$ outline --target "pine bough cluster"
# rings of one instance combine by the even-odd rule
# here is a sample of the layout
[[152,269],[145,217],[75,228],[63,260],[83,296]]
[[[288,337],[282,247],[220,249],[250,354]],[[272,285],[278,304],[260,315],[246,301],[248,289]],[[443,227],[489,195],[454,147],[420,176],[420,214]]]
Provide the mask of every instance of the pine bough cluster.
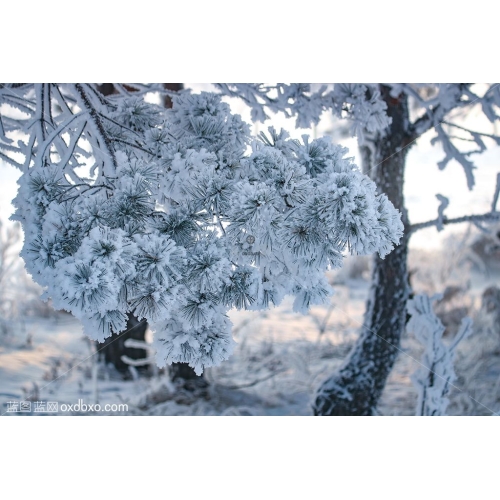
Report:
[[[144,101],[142,92],[105,99],[90,85],[40,84],[31,89],[13,90],[8,105],[22,113],[15,118],[3,117],[3,141],[24,149],[25,155],[14,217],[22,223],[26,235],[22,255],[29,271],[58,309],[69,311],[82,321],[86,335],[99,342],[126,329],[127,313],[148,321],[153,331],[158,365],[185,361],[199,373],[229,357],[234,344],[227,312],[232,308],[261,310],[280,303],[286,294],[295,296],[294,310],[306,311],[310,305],[320,303],[331,293],[324,271],[342,266],[343,253],[387,255],[404,233],[399,213],[368,177],[363,175],[346,155],[347,150],[324,138],[311,141],[304,135],[302,141],[291,140],[286,132],[273,130],[257,139],[251,137],[249,126],[216,94],[183,92],[173,98],[173,108],[168,110]],[[5,131],[24,123],[24,136],[17,141]]]

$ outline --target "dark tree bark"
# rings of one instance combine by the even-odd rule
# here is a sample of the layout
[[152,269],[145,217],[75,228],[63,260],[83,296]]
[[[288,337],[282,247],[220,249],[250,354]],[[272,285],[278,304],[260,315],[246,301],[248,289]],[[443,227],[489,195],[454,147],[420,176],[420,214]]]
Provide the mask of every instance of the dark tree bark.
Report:
[[405,228],[405,235],[399,245],[384,259],[375,256],[371,288],[360,336],[348,358],[338,372],[325,381],[319,388],[313,407],[315,415],[373,415],[389,374],[397,357],[400,340],[406,321],[406,304],[409,292],[407,264],[408,242],[407,228],[408,222],[403,193],[405,163],[408,146],[413,138],[410,132],[407,97],[402,95],[397,98],[390,97],[388,87],[383,86],[379,88],[388,107],[387,111],[393,122],[386,132],[368,140],[368,145],[361,148],[364,173],[371,175],[379,190],[384,192],[397,209],[401,211]]
[[[146,358],[148,354],[145,349],[131,348],[124,346],[127,339],[132,339],[145,342],[145,335],[147,328],[147,324],[146,320],[140,321],[131,314],[128,314],[127,328],[125,332],[120,334],[115,334],[108,338],[101,344],[96,344],[99,352],[100,359],[104,361],[106,365],[110,364],[114,366],[118,372],[122,374],[125,379],[131,378],[132,374],[130,372],[129,365],[123,361],[122,356],[126,356],[131,359],[138,360]],[[135,368],[140,372],[148,372],[147,366],[140,366]]]
[[118,93],[115,88],[113,83],[102,83],[98,85],[97,84],[97,88],[103,95],[107,96]]

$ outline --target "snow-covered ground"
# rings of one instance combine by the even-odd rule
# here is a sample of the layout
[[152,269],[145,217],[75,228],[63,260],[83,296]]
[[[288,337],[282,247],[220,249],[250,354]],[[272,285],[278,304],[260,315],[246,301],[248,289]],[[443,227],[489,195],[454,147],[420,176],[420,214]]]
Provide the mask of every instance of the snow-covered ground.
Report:
[[[194,393],[180,389],[162,372],[153,377],[124,381],[112,370],[97,363],[94,348],[83,335],[78,321],[66,314],[50,318],[29,318],[12,324],[12,329],[2,339],[0,345],[0,407],[5,415],[40,415],[97,414],[69,409],[69,405],[80,403],[102,406],[126,404],[127,408],[115,406],[98,414],[121,415],[312,415],[311,404],[317,386],[343,362],[357,336],[363,317],[364,305],[369,285],[366,261],[351,261],[345,269],[330,277],[336,290],[329,305],[313,308],[307,317],[293,312],[291,301],[286,300],[281,306],[265,313],[249,312],[233,312],[234,334],[238,344],[234,355],[220,366],[204,371],[210,387],[205,391]],[[434,292],[448,284],[470,286],[466,293],[459,296],[458,305],[466,305],[469,313],[475,320],[476,332],[460,346],[455,367],[458,377],[450,396],[449,415],[489,415],[500,411],[500,331],[488,328],[479,306],[480,293],[489,283],[485,276],[462,271],[458,274],[443,275],[444,283],[429,281],[428,276],[442,267],[443,254],[413,251],[409,267],[419,268],[414,283],[416,291]],[[402,340],[400,354],[386,386],[379,409],[380,415],[411,415],[415,414],[416,392],[409,377],[418,369],[423,348],[411,334],[405,334]],[[19,401],[24,399],[31,400],[31,412],[7,412],[9,401]],[[35,411],[35,401],[58,403],[58,412]]]

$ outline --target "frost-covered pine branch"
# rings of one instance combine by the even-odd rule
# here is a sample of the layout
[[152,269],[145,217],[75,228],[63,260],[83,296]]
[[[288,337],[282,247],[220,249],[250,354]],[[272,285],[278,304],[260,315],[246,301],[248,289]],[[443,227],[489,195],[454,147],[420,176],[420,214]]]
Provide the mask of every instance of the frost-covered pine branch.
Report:
[[249,126],[214,94],[184,92],[174,96],[172,110],[146,103],[143,91],[133,96],[125,90],[107,98],[89,84],[43,84],[0,89],[3,128],[0,149],[22,170],[14,218],[22,223],[25,235],[22,256],[35,281],[42,285],[56,308],[67,310],[80,319],[88,336],[101,342],[114,333],[125,331],[128,313],[147,320],[153,332],[158,365],[183,361],[199,372],[228,358],[234,345],[227,313],[231,308],[262,309],[279,304],[287,293],[295,296],[294,309],[306,312],[310,305],[322,302],[331,293],[324,271],[342,266],[343,253],[387,255],[404,234],[399,213],[368,177],[364,176],[346,155],[347,150],[324,138],[311,141],[305,135],[301,141],[291,140],[286,132],[272,129],[259,140],[251,137]]
[[413,376],[412,381],[418,392],[418,399],[416,411],[416,416],[437,416],[446,415],[446,411],[449,401],[447,397],[451,386],[456,378],[453,365],[456,347],[461,341],[472,333],[472,319],[464,318],[458,331],[451,344],[447,346],[443,341],[443,335],[445,328],[432,309],[432,302],[442,297],[441,295],[436,295],[430,298],[426,295],[418,295],[408,302],[408,312],[411,316],[407,326],[408,330],[414,333],[418,341],[423,345],[425,349],[421,359],[421,366]]
[[281,112],[288,117],[296,117],[296,127],[301,128],[309,128],[314,124],[318,124],[322,113],[328,111],[340,118],[346,118],[351,121],[353,135],[361,136],[366,132],[373,133],[386,127],[390,124],[390,119],[386,113],[386,105],[375,85],[369,84],[338,83],[333,85],[323,85],[314,90],[310,83],[294,84],[285,84],[281,83],[275,85],[253,84],[217,84],[219,91],[225,95],[242,99],[251,109],[253,121],[264,121],[269,117],[266,111],[277,113]]

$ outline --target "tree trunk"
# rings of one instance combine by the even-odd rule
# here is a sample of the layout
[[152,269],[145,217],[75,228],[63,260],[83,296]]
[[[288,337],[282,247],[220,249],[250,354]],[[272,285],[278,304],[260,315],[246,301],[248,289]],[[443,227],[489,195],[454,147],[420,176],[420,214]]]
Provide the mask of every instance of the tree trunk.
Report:
[[[399,245],[385,259],[375,256],[371,288],[360,336],[349,356],[339,371],[324,382],[319,388],[313,407],[314,415],[373,415],[389,374],[397,357],[401,336],[405,328],[406,316],[406,304],[409,291],[407,267],[408,237],[405,230],[405,235]],[[406,96],[394,98],[389,95],[389,89],[381,85],[380,89],[388,108],[387,113],[393,119],[388,131],[367,140],[366,145],[361,147],[364,172],[370,175],[380,190],[385,193],[393,204],[402,214],[404,225],[408,226],[407,214],[405,209],[403,191],[405,160],[411,138],[409,129],[408,105]]]
[[[126,356],[131,359],[138,360],[146,358],[148,354],[145,349],[125,347],[125,340],[132,339],[145,342],[145,335],[147,328],[147,324],[146,320],[140,321],[130,313],[128,314],[127,329],[124,333],[115,334],[108,338],[102,344],[96,343],[100,358],[106,365],[110,364],[114,366],[118,372],[122,374],[125,379],[132,378],[128,364],[123,361],[122,356]],[[135,368],[140,372],[147,372],[148,366],[140,366]]]

